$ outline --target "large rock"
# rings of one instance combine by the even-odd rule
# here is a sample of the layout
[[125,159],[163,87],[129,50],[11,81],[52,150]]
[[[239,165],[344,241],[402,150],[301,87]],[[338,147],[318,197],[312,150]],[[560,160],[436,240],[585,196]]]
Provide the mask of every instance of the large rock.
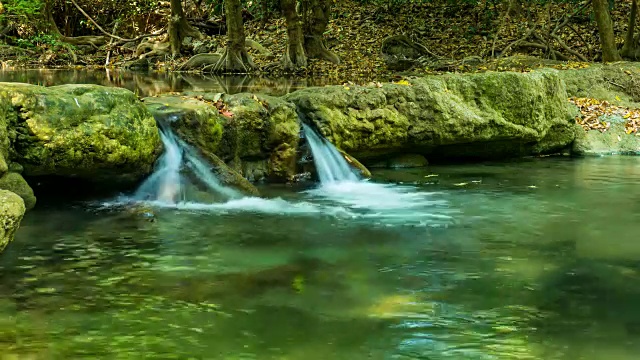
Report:
[[[56,176],[77,178],[107,184],[134,182],[151,171],[153,164],[160,152],[161,145],[155,120],[133,93],[125,89],[104,87],[95,85],[68,85],[48,87],[16,83],[0,83],[0,124],[8,125],[9,159],[24,166],[24,176]],[[0,153],[2,153],[3,133],[0,129]]]
[[31,210],[35,206],[36,202],[36,198],[32,189],[25,180],[19,173],[10,172],[0,176],[0,190],[5,190],[13,192],[19,196],[23,199],[26,210]]
[[273,181],[290,181],[296,173],[296,164],[298,145],[300,138],[300,124],[294,106],[278,98],[264,95],[250,94],[225,95],[209,93],[210,94],[190,94],[184,97],[166,96],[144,99],[154,115],[173,116],[176,121],[172,122],[173,129],[186,141],[204,151],[218,156],[233,169],[252,181],[265,179]]
[[527,73],[485,73],[481,74],[432,76],[378,87],[355,87],[333,86],[305,89],[287,95],[285,99],[294,103],[307,119],[317,127],[323,135],[343,150],[362,160],[374,159],[400,153],[416,153],[431,158],[500,158],[557,152],[569,146],[575,137],[573,113],[568,102],[565,86],[554,69]]
[[0,252],[4,250],[8,243],[12,241],[26,210],[23,200],[17,195],[9,191],[4,190],[0,190]]

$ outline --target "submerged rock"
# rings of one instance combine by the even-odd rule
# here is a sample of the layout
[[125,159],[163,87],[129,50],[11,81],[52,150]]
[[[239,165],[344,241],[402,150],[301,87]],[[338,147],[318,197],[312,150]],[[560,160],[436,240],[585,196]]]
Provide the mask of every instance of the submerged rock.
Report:
[[[9,157],[24,166],[24,176],[54,176],[80,178],[93,183],[109,184],[135,182],[150,171],[161,149],[161,144],[155,120],[133,93],[125,89],[104,87],[96,85],[68,85],[49,87],[15,83],[1,83],[0,88],[0,121],[8,125]],[[4,140],[0,129],[0,143]]]
[[300,136],[300,124],[294,106],[278,98],[263,95],[241,94],[234,95],[218,94],[187,94],[190,96],[165,96],[154,98],[146,98],[145,102],[156,116],[175,116],[172,126],[179,136],[191,144],[220,158],[234,170],[252,181],[266,179],[273,181],[290,181],[296,173],[296,164],[298,144]]
[[354,87],[334,86],[304,89],[287,95],[285,99],[294,103],[303,114],[336,146],[362,160],[379,158],[404,152],[436,158],[455,158],[476,159],[512,157],[556,152],[570,145],[575,138],[574,123],[564,84],[553,69],[528,73],[491,73],[460,75],[454,74],[413,79],[380,87]]
[[9,191],[4,190],[0,190],[0,252],[5,249],[8,243],[12,241],[26,210],[23,200],[17,195]]
[[29,185],[19,173],[10,172],[0,177],[0,190],[5,190],[10,191],[21,197],[23,199],[26,210],[30,210],[35,206],[36,202],[36,198],[33,191]]

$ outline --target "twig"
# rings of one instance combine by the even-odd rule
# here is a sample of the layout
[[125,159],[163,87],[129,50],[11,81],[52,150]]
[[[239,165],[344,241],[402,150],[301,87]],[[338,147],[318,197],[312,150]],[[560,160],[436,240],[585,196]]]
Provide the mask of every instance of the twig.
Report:
[[626,89],[625,87],[610,80],[605,80],[612,85],[616,86],[624,90]]
[[163,29],[155,33],[151,34],[142,35],[132,39],[127,39],[111,34],[107,32],[89,15],[77,4],[75,0],[70,0],[73,5],[93,24],[96,26],[99,31],[105,35],[118,40],[125,43],[128,42],[133,42],[137,41],[146,37],[156,36],[161,34],[165,31]]
[[530,35],[534,32],[535,28],[535,24],[523,37],[519,39],[514,41],[505,47],[499,57],[500,58],[504,56],[511,48],[528,39]]
[[568,24],[570,19],[574,16],[578,14],[580,12],[585,8],[590,5],[592,0],[586,0],[581,4],[579,8],[569,15],[565,15],[562,23],[558,23],[554,29],[550,34],[554,34]]
[[583,37],[576,29],[573,25],[569,24],[567,27],[573,31],[579,38],[583,43],[587,49],[587,56],[590,57],[591,57],[591,49],[589,43],[585,41],[585,40]]
[[579,58],[581,61],[588,62],[588,61],[585,56],[584,56],[578,52],[570,48],[556,35],[552,34],[551,37],[557,41],[560,46],[564,48],[567,52]]
[[[528,42],[522,42],[517,45],[519,46],[536,48],[547,51],[549,50],[549,46],[540,43]],[[570,60],[568,57],[559,52],[555,50],[552,49],[550,50],[553,56],[560,60],[566,61]]]
[[[108,66],[110,61],[111,51],[112,51],[110,47],[112,45],[114,38],[112,37],[109,42],[109,49],[107,53],[105,64],[105,68],[106,67]],[[112,33],[115,33],[119,24],[119,20],[116,20]]]

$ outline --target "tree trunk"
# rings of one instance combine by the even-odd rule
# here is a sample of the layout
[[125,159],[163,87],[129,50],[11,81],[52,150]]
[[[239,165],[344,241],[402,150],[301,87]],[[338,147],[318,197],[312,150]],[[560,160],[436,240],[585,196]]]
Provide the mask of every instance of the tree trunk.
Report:
[[594,13],[598,28],[602,53],[602,58],[603,62],[621,61],[621,57],[616,47],[612,20],[608,8],[608,0],[593,0],[592,3]]
[[335,54],[327,49],[323,39],[323,35],[329,23],[330,14],[331,0],[303,0],[303,12],[305,15],[305,49],[308,57],[326,60],[336,64],[340,64],[340,58]]
[[182,43],[185,37],[190,36],[197,38],[202,38],[202,34],[191,26],[188,22],[185,16],[182,4],[182,0],[170,0],[171,10],[171,16],[169,23],[168,31],[172,54],[176,56],[180,54]]
[[628,28],[623,47],[620,52],[621,57],[634,58],[635,60],[636,46],[636,42],[634,37],[637,12],[637,0],[632,0],[632,5],[628,24]]
[[296,9],[296,0],[281,0],[281,7],[286,19],[286,23],[288,36],[288,42],[283,59],[284,68],[288,70],[307,66],[307,60],[304,47],[304,37],[301,20]]
[[245,47],[245,37],[240,0],[225,0],[224,6],[227,28],[227,46],[220,60],[213,66],[212,71],[218,73],[226,72],[239,73],[245,73],[249,72],[255,68],[255,66]]

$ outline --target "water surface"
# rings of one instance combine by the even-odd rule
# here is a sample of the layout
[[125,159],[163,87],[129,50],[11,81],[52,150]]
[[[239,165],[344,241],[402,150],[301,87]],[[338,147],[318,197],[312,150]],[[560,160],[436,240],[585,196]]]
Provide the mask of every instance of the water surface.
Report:
[[373,182],[334,189],[271,186],[261,189],[270,199],[247,198],[208,206],[153,207],[154,219],[131,209],[104,206],[105,199],[89,203],[47,203],[45,198],[25,218],[15,240],[0,257],[0,359],[262,359],[636,359],[640,349],[640,198],[635,185],[640,177],[640,158],[609,157],[584,159],[551,158],[471,165],[433,166],[425,169],[376,171]]

